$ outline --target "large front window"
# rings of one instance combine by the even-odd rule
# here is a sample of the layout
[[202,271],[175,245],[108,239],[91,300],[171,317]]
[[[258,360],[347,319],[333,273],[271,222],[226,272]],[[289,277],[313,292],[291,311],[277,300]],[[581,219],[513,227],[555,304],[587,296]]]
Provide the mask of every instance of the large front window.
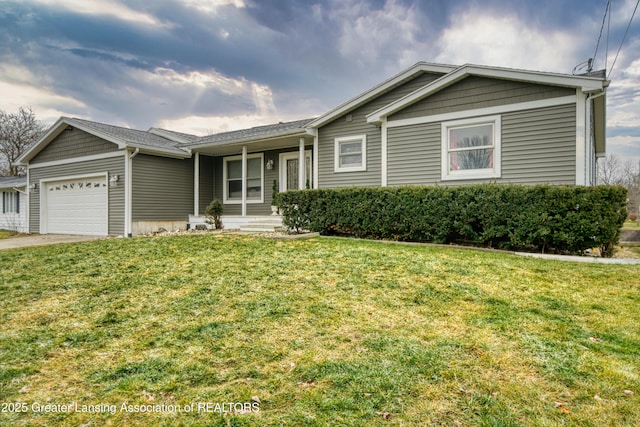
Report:
[[[224,159],[224,203],[242,203],[243,176],[242,178],[242,156],[229,157]],[[247,155],[246,186],[246,201],[249,203],[263,203],[263,155],[261,154]]]
[[492,178],[500,177],[500,116],[487,117],[442,123],[442,148],[443,152],[442,159],[442,180],[467,179]]

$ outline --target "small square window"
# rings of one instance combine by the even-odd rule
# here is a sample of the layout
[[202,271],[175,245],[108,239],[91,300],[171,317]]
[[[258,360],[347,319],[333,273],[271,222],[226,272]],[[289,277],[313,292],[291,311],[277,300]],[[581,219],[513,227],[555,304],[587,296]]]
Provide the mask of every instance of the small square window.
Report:
[[366,171],[366,135],[359,135],[357,136],[343,137],[335,139],[335,172]]
[[500,139],[501,122],[499,116],[488,117],[455,121],[442,123],[442,180],[479,179],[500,177]]

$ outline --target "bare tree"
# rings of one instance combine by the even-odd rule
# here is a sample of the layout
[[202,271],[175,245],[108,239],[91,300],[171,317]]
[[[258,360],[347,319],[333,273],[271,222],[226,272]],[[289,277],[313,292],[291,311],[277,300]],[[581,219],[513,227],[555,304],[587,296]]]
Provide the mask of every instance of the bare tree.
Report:
[[44,124],[37,120],[31,108],[20,107],[17,113],[10,113],[0,110],[0,158],[4,164],[0,166],[0,175],[16,176],[24,172],[24,168],[16,165],[15,162],[22,153],[41,136],[45,129]]
[[628,213],[637,215],[640,202],[640,165],[630,160],[623,162],[615,155],[609,155],[605,158],[598,160],[598,183],[604,185],[621,185],[628,189]]

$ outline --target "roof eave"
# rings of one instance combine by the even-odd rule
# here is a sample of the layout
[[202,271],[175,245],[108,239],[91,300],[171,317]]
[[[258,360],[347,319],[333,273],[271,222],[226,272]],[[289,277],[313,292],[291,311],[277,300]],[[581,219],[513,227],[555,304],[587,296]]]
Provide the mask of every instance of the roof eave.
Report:
[[576,88],[580,88],[584,93],[601,92],[609,82],[598,78],[547,73],[472,65],[467,64],[459,67],[453,71],[401,98],[369,114],[366,118],[368,123],[380,125],[385,118],[405,108],[410,105],[423,99],[471,75],[516,81],[520,81]]
[[190,158],[192,155],[191,149],[185,147],[185,151],[183,153],[155,148],[152,148],[148,146],[139,144],[128,144],[130,145],[127,147],[139,149],[140,154],[145,154],[163,157],[182,159]]
[[200,143],[186,144],[190,149],[195,150],[202,148],[209,148],[240,144],[248,144],[262,142],[286,137],[305,136],[313,136],[308,132],[307,128],[300,128],[291,130],[268,135],[261,137],[249,137],[234,139],[222,142]]

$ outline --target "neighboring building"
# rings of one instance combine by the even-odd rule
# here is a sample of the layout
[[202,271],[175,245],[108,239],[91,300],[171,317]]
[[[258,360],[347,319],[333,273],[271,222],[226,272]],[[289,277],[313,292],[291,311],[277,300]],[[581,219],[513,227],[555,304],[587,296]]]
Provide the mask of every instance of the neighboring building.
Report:
[[0,204],[0,229],[18,232],[27,232],[27,203],[28,199],[26,191],[27,180],[26,176],[15,176],[13,177],[0,177],[0,193],[1,197]]
[[605,96],[608,83],[602,75],[578,76],[469,65],[458,67],[421,62],[315,119],[283,123],[200,137],[153,128],[146,132],[62,117],[36,145],[19,159],[28,166],[30,190],[29,228],[30,232],[133,235],[163,227],[168,229],[203,222],[201,215],[211,199],[219,198],[224,204],[223,222],[228,229],[270,217],[273,181],[277,181],[280,190],[350,186],[455,185],[484,182],[534,184],[594,185],[597,158],[605,154]]

